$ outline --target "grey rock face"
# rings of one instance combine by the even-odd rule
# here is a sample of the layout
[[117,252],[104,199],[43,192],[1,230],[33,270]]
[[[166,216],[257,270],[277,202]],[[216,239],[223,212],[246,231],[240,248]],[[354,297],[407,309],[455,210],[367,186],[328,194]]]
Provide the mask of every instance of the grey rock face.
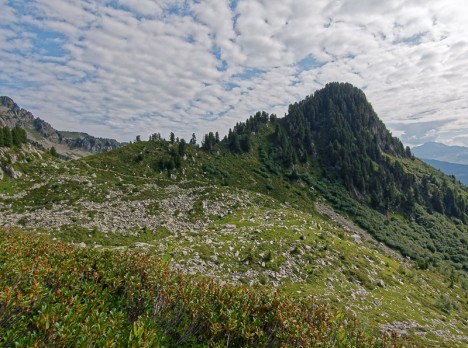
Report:
[[[18,171],[17,171],[13,168],[1,163],[0,164],[0,172],[4,171],[10,178],[15,179],[17,179],[21,177],[22,175],[22,173]],[[3,178],[3,173],[0,175],[0,179]]]
[[[17,126],[26,130],[28,134],[28,139],[35,143],[41,144],[44,139],[49,145],[42,144],[45,148],[49,148],[51,143],[64,145],[70,149],[79,149],[91,153],[99,153],[113,150],[125,145],[113,139],[103,138],[98,138],[82,132],[76,132],[58,131],[47,122],[39,118],[34,117],[34,115],[28,111],[19,107],[11,98],[4,96],[0,96],[0,126],[7,126],[11,128]],[[42,140],[37,138],[38,134],[44,138]]]

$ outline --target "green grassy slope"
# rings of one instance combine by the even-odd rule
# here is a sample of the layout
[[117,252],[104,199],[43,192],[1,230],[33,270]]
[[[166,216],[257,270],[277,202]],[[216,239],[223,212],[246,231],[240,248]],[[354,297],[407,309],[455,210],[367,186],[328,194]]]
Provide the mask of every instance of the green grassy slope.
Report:
[[210,279],[188,276],[171,270],[156,258],[139,252],[119,251],[106,252],[71,247],[33,234],[1,230],[0,237],[2,247],[0,254],[0,345],[5,346],[122,346],[137,347],[170,346],[186,347],[263,346],[301,346],[346,347],[354,344],[364,347],[400,346],[404,342],[391,337],[375,337],[363,331],[356,321],[313,300],[292,300],[288,297],[267,291],[222,285]]
[[[186,158],[181,160],[181,168],[170,171],[154,169],[154,163],[168,154],[174,145],[162,142],[139,142],[116,151],[71,162],[62,162],[50,157],[14,164],[23,174],[22,180],[13,181],[7,178],[1,181],[0,210],[10,224],[38,232],[68,243],[81,243],[97,250],[137,249],[158,257],[186,273],[208,275],[226,282],[259,288],[277,287],[284,296],[296,299],[312,297],[330,304],[336,312],[354,313],[366,327],[375,332],[396,330],[400,336],[410,335],[413,341],[428,345],[463,346],[467,341],[467,284],[462,272],[452,269],[443,259],[437,267],[433,263],[420,267],[402,257],[397,257],[357,228],[316,212],[315,205],[330,203],[370,226],[381,224],[384,231],[408,225],[403,216],[378,214],[366,206],[354,204],[347,192],[313,174],[316,169],[310,168],[308,175],[269,171],[253,151],[242,155],[232,155],[224,147],[208,152],[188,146]],[[428,218],[435,219],[437,215],[426,214]]]
[[[23,175],[14,180],[5,175],[0,182],[1,227],[16,227],[84,248],[93,255],[139,250],[150,258],[156,256],[186,274],[211,276],[217,281],[254,288],[253,294],[261,289],[274,287],[284,296],[299,301],[310,297],[331,304],[335,313],[354,313],[362,324],[374,332],[391,332],[427,346],[463,346],[468,344],[468,227],[466,223],[467,187],[411,156],[397,139],[392,137],[367,103],[363,94],[349,85],[334,85],[291,107],[289,115],[281,120],[265,113],[259,113],[233,128],[226,140],[217,141],[213,134],[205,136],[202,147],[160,140],[137,142],[114,151],[66,163],[50,156],[14,148],[0,154],[1,161]],[[154,326],[155,335],[163,340],[180,339],[163,332],[167,329]],[[4,288],[13,286],[11,278]],[[128,325],[128,320],[117,325]]]
[[[209,151],[188,147],[186,159],[181,162],[181,167],[170,171],[157,169],[157,161],[162,157],[167,157],[179,145],[162,142],[142,142],[102,156],[88,158],[83,161],[97,170],[105,169],[109,174],[113,171],[131,176],[152,177],[177,181],[184,180],[206,182],[224,187],[228,186],[256,192],[270,196],[281,202],[287,202],[304,211],[313,212],[316,198],[323,196],[336,208],[368,231],[378,240],[399,251],[403,256],[407,256],[416,261],[421,268],[434,267],[453,268],[466,271],[468,267],[468,226],[461,220],[427,208],[421,202],[415,201],[408,216],[396,209],[390,209],[384,212],[374,209],[368,205],[364,199],[360,200],[338,182],[328,179],[317,161],[310,161],[304,164],[297,163],[293,169],[283,168],[262,155],[273,131],[272,127],[265,126],[253,139],[250,152],[242,154],[232,154],[223,143],[218,144],[213,150]],[[417,183],[424,182],[425,178],[430,177],[433,186],[445,186],[459,195],[460,199],[468,200],[467,188],[417,159],[395,157],[387,155],[389,162],[398,162],[405,173],[410,173]]]

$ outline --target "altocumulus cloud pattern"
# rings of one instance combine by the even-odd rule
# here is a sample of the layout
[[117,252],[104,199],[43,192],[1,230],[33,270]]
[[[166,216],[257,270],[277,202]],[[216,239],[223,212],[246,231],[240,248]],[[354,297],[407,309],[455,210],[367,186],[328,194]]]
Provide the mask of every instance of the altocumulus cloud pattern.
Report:
[[201,135],[211,130],[224,133],[237,122],[260,110],[284,115],[290,103],[302,99],[330,81],[347,81],[363,89],[379,115],[394,133],[410,145],[431,141],[468,146],[467,94],[468,90],[468,2],[452,0],[325,1],[289,0],[254,1],[188,0],[0,0],[0,94],[10,96],[19,104],[59,129],[80,130],[124,141],[158,132],[166,136],[171,131],[188,139],[193,132]]

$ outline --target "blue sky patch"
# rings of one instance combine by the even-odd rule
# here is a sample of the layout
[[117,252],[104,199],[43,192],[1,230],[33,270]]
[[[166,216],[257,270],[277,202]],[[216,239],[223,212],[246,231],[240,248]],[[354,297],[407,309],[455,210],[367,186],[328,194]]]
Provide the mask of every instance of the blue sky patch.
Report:
[[425,32],[421,32],[412,36],[400,39],[393,42],[395,44],[404,44],[410,46],[414,46],[418,45],[422,42],[422,38],[427,34]]
[[261,69],[255,68],[246,68],[248,69],[244,69],[243,72],[242,72],[238,74],[234,74],[232,77],[237,79],[244,80],[250,80],[261,75],[265,73],[265,71]]
[[185,16],[189,15],[189,7],[186,1],[184,4],[185,5],[175,5],[171,6],[165,10],[170,14],[173,15],[181,16]]
[[229,5],[232,11],[235,11],[237,7],[238,0],[231,0]]
[[240,87],[240,85],[232,82],[227,82],[229,83],[226,83],[224,90],[228,91],[232,91],[235,87],[236,88]]
[[34,7],[34,3],[22,0],[8,0],[8,5],[12,7],[18,14],[25,15],[30,15],[35,17],[38,18],[38,14]]
[[66,36],[60,33],[33,25],[25,23],[20,23],[20,26],[6,27],[16,32],[16,36],[10,39],[13,40],[26,40],[31,42],[31,47],[26,50],[18,50],[14,52],[22,57],[28,56],[30,53],[35,54],[44,58],[49,57],[63,57],[68,53],[63,47],[67,42]]
[[217,68],[218,71],[226,71],[228,66],[226,60],[222,59],[221,50],[215,45],[214,45],[211,50],[212,54],[216,57],[217,61],[218,61]]
[[67,54],[67,51],[63,47],[64,44],[66,44],[66,37],[62,34],[51,31],[43,30],[37,27],[35,31],[33,28],[35,34],[35,38],[33,39],[34,51],[42,56],[57,57],[61,57]]
[[321,67],[325,64],[320,62],[319,62],[312,57],[312,56],[308,56],[304,58],[296,63],[297,68],[301,71],[306,71]]

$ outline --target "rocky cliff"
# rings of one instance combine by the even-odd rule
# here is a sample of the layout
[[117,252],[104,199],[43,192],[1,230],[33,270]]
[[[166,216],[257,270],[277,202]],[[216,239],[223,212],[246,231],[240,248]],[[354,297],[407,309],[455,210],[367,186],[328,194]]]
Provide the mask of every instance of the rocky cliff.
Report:
[[82,132],[76,132],[58,131],[47,122],[34,116],[31,112],[21,108],[10,98],[6,96],[0,96],[0,126],[7,126],[11,128],[18,126],[25,129],[27,132],[28,138],[32,143],[43,149],[47,149],[54,146],[61,155],[70,158],[82,157],[91,154],[104,152],[116,149],[122,146],[122,144],[113,139],[102,138],[98,138]]

